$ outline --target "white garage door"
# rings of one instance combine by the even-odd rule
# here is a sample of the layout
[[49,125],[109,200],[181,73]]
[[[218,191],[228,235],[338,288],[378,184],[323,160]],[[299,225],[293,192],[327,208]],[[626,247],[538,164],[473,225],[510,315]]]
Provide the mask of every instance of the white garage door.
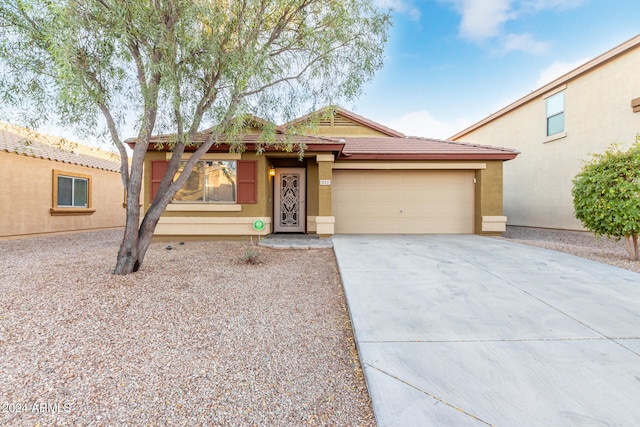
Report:
[[333,170],[333,205],[336,233],[421,234],[466,234],[473,233],[474,206],[474,171],[410,170]]

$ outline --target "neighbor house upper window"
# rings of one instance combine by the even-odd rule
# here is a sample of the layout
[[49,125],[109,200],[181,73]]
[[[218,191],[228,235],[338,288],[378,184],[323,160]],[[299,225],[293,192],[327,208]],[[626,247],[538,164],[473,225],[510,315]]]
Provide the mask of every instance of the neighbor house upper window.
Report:
[[[196,163],[189,177],[183,186],[176,194],[173,200],[179,202],[190,202],[213,203],[219,202],[236,203],[236,185],[237,165],[236,161],[227,161],[201,160]],[[174,180],[184,168],[186,161],[182,161],[180,166],[176,174]]]
[[564,131],[564,91],[561,91],[547,98],[546,99],[546,113],[547,131],[546,135],[549,136],[560,133]]
[[51,214],[89,214],[95,212],[95,209],[91,209],[91,176],[57,170],[53,170],[53,201],[51,210]]

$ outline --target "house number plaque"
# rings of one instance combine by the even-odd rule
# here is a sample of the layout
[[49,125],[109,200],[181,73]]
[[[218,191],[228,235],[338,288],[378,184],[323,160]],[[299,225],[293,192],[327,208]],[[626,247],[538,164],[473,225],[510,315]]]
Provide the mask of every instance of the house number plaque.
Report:
[[327,186],[331,185],[331,180],[327,179],[321,179],[320,181],[320,185],[323,186]]

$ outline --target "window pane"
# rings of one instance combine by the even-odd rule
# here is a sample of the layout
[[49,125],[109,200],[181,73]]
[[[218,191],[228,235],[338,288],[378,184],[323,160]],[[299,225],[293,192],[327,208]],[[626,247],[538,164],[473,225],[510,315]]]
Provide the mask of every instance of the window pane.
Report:
[[60,176],[58,176],[58,193],[57,197],[58,202],[58,206],[72,206],[72,192],[73,182],[72,178]]
[[[191,202],[196,201],[203,202],[204,186],[203,162],[197,162],[194,167],[189,177],[181,189],[176,194],[174,197],[174,201],[189,201]],[[174,178],[174,181],[183,170],[186,162],[182,162]]]
[[78,207],[88,207],[88,180],[77,178],[73,178],[73,192],[74,196],[73,201],[73,206]]
[[236,161],[205,161],[206,169],[206,201],[211,202],[236,202]]
[[553,135],[564,131],[564,113],[561,113],[547,119],[547,135]]
[[547,118],[563,112],[564,110],[564,92],[560,92],[550,97],[546,101]]

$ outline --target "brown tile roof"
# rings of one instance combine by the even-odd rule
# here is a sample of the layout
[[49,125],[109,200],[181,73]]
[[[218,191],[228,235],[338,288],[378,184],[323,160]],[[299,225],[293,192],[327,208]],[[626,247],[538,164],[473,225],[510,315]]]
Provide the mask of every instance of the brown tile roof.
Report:
[[477,160],[481,159],[488,160],[494,159],[498,160],[509,160],[514,158],[518,155],[518,151],[504,148],[434,139],[412,137],[400,138],[378,137],[361,137],[359,138],[345,138],[345,146],[342,152],[342,158],[347,159],[407,160]]
[[[310,147],[324,148],[331,151],[340,151],[344,144],[337,139],[332,138],[308,135],[302,135],[288,136],[278,131],[274,136],[276,143],[283,143],[287,141],[287,138],[294,138],[296,144],[302,143]],[[169,149],[166,145],[174,140],[176,134],[167,134],[165,135],[157,135],[152,137],[150,143],[150,149],[157,148],[163,150]],[[242,143],[246,145],[247,150],[255,149],[260,139],[260,133],[246,133],[240,137]],[[190,150],[195,150],[195,148],[201,144],[210,136],[212,129],[208,129],[196,134],[192,141],[194,147]],[[229,151],[229,146],[227,140],[223,135],[217,145],[212,146],[211,151]],[[136,142],[136,138],[131,138],[125,141],[129,146],[133,148]],[[272,150],[267,147],[270,152]]]
[[63,139],[41,134],[29,129],[16,126],[0,121],[0,150],[26,156],[110,171],[120,172],[120,161],[118,155],[89,147]]
[[[337,112],[385,133],[390,136],[334,137],[307,135],[293,135],[297,144],[304,143],[309,151],[330,151],[337,152],[339,158],[345,160],[370,159],[383,160],[509,160],[514,158],[518,155],[518,151],[503,148],[434,139],[414,137],[406,137],[402,134],[343,109],[337,108]],[[175,138],[175,134],[153,136],[151,140],[151,146],[157,149],[170,151],[168,145]],[[256,149],[260,136],[260,132],[250,132],[242,135],[241,140],[248,152]],[[294,121],[276,128],[275,142],[283,142],[288,137],[281,132],[293,123],[300,123],[308,119],[310,114]],[[193,140],[194,146],[186,151],[192,151],[209,137],[213,129],[208,129],[196,134]],[[229,146],[223,137],[218,145],[213,147],[208,151],[229,151]],[[125,141],[133,148],[137,139],[133,138]],[[266,151],[274,151],[278,149],[266,147]],[[323,109],[311,114],[319,114],[327,109]],[[253,118],[258,124],[260,119]]]

